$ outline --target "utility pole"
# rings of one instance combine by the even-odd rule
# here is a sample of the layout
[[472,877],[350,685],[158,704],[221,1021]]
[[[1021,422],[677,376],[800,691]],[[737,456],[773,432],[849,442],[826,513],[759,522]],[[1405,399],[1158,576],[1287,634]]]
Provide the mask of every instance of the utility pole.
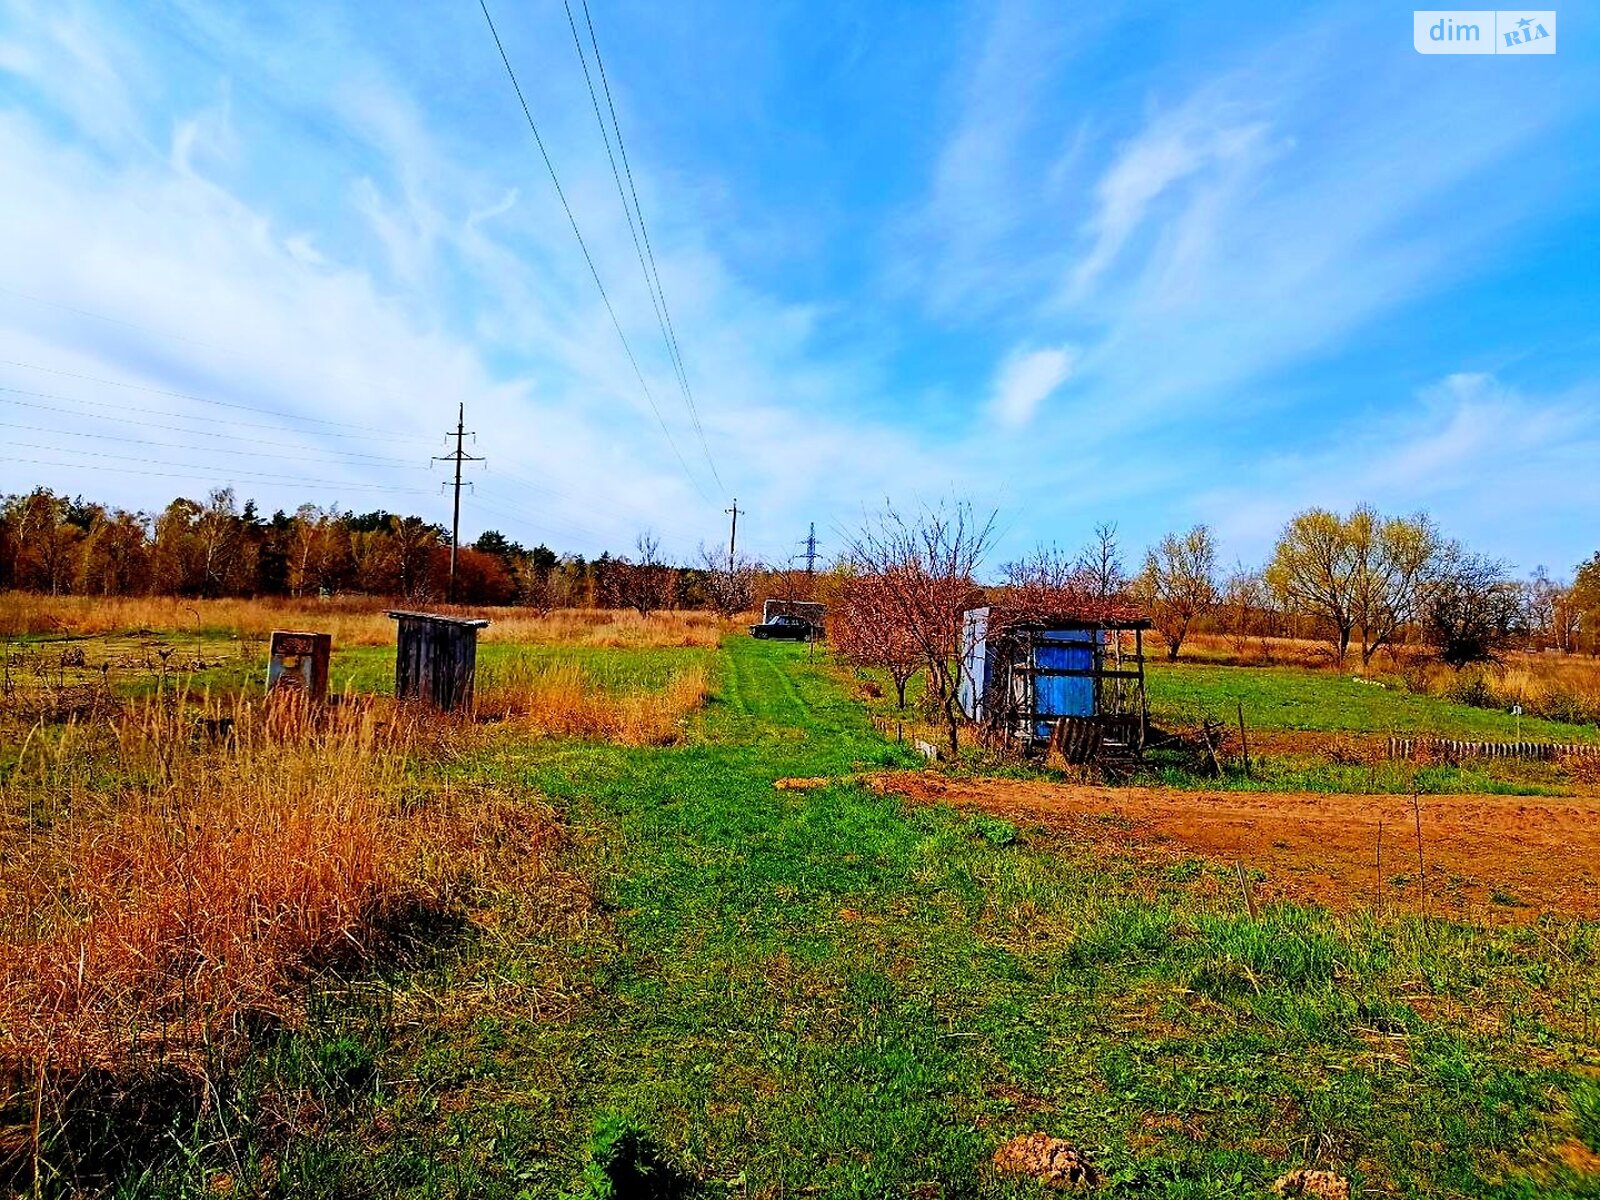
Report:
[[804,544],[805,548],[805,556],[807,564],[807,576],[814,576],[817,553],[817,542],[814,522],[810,522],[808,536]]
[[731,521],[728,560],[728,570],[731,579],[735,570],[735,556],[737,521],[740,510],[737,504],[737,499],[735,496],[732,508],[723,511],[731,515]]
[[484,457],[466,454],[464,450],[464,440],[468,433],[464,428],[464,401],[458,405],[458,424],[454,432],[447,432],[446,437],[455,437],[456,447],[452,453],[442,456],[434,456],[430,461],[446,461],[454,463],[453,510],[447,596],[447,602],[454,602],[459,531],[460,501],[462,482],[462,467],[464,463],[485,461]]

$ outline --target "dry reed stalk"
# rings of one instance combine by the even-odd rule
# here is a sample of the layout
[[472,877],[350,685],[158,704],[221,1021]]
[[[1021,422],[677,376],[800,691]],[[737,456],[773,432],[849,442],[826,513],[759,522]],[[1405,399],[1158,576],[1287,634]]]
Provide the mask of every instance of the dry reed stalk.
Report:
[[[489,794],[434,794],[418,802],[418,783],[408,768],[426,742],[425,727],[403,706],[370,704],[310,712],[301,706],[238,701],[196,709],[159,696],[108,726],[64,729],[56,744],[21,761],[2,784],[4,856],[0,861],[0,1093],[47,1068],[52,1087],[68,1088],[88,1070],[119,1078],[153,1065],[200,1075],[208,1061],[238,1045],[251,1024],[284,1019],[298,986],[319,967],[368,955],[416,914],[469,905],[474,890],[535,873],[551,827],[546,812]],[[24,792],[48,795],[49,812],[42,820]],[[453,726],[456,739],[473,736],[466,726]]]

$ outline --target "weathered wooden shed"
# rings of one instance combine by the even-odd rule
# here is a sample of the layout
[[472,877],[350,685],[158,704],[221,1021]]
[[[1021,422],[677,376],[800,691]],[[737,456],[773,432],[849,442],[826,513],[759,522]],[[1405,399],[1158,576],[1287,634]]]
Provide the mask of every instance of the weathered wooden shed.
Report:
[[421,699],[446,712],[471,709],[474,691],[477,632],[489,624],[489,620],[462,618],[392,609],[386,614],[398,622],[398,638],[396,662],[396,697],[403,699]]
[[1030,749],[1064,738],[1075,748],[1068,758],[1092,758],[1102,745],[1136,754],[1141,752],[1148,728],[1142,633],[1151,626],[1147,619],[1110,610],[1014,615],[997,606],[967,610],[963,622],[960,698],[963,713],[1007,741]]

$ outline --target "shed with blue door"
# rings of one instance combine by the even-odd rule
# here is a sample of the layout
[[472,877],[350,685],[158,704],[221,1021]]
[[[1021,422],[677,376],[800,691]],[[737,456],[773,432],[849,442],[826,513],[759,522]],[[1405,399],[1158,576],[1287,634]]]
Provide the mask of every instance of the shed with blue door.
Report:
[[1014,615],[997,606],[967,610],[962,625],[960,700],[964,714],[1004,740],[1032,749],[1062,737],[1064,731],[1093,734],[1090,738],[1078,737],[1075,744],[1114,747],[1137,754],[1142,748],[1148,726],[1142,636],[1150,621],[1109,611]]

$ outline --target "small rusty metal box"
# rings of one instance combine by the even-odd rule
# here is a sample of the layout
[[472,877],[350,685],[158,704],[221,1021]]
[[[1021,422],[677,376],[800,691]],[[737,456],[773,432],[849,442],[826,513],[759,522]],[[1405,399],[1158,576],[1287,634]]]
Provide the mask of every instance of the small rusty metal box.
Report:
[[332,634],[300,631],[274,631],[271,636],[267,686],[268,692],[292,691],[301,693],[310,700],[322,703],[327,697]]

